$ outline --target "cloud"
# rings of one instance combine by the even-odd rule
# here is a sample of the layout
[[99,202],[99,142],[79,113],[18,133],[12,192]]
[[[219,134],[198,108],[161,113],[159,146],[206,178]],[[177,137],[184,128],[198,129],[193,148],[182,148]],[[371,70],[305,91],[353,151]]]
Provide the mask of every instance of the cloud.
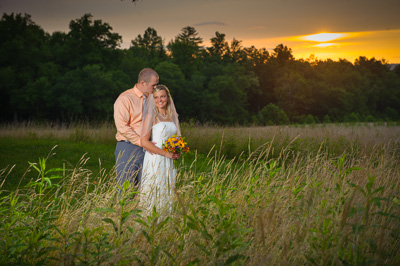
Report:
[[212,22],[204,22],[196,24],[194,25],[197,26],[208,26],[213,25],[222,26],[226,26],[226,24],[222,22],[214,21],[210,21]]

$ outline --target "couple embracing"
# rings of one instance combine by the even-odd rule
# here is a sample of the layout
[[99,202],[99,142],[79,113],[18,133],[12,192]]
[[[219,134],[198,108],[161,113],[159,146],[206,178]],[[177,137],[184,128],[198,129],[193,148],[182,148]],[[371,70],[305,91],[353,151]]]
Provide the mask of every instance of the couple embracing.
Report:
[[171,199],[175,183],[176,171],[173,167],[173,160],[179,159],[180,153],[170,153],[162,149],[162,144],[173,135],[181,135],[178,117],[170,92],[166,86],[158,84],[159,76],[155,71],[149,68],[145,68],[139,73],[138,80],[134,87],[120,94],[114,105],[114,118],[117,131],[116,137],[117,143],[115,152],[116,164],[116,175],[118,184],[123,187],[124,182],[128,181],[132,184],[138,186],[140,191],[140,203],[145,214],[149,213],[155,206],[158,212],[172,208]]

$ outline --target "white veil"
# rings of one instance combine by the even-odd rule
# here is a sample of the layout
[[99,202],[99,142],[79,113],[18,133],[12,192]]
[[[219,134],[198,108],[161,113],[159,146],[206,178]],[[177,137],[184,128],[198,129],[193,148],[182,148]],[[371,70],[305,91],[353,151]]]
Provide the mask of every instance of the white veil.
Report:
[[165,118],[159,113],[154,100],[153,94],[149,95],[146,100],[146,107],[143,111],[142,130],[139,138],[145,138],[149,140],[151,136],[151,132],[153,125],[154,125],[160,122],[173,122],[178,130],[176,135],[181,136],[181,132],[179,122],[178,115],[173,101],[168,89],[165,85],[157,85],[156,89],[159,87],[164,87],[167,91],[168,98],[169,104],[167,111],[167,118]]

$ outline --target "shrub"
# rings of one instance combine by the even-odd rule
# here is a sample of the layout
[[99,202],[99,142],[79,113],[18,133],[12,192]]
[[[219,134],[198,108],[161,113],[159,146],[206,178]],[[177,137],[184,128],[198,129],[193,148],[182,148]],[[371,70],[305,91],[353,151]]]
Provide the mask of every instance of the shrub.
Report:
[[271,103],[267,105],[258,113],[258,120],[260,124],[267,125],[278,125],[289,124],[289,119],[285,112],[280,108],[273,104]]
[[360,120],[359,115],[353,112],[352,113],[345,115],[344,120],[344,122],[348,122],[350,123],[355,122],[359,122]]
[[323,123],[331,123],[331,120],[328,114],[326,114],[323,118]]

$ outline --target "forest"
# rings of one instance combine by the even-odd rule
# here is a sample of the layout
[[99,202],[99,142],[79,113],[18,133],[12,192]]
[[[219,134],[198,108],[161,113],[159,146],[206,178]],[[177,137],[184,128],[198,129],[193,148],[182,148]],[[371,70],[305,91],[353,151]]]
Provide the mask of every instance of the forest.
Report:
[[122,36],[112,31],[111,25],[88,14],[69,22],[69,32],[48,33],[33,21],[29,14],[7,14],[3,13],[0,24],[0,121],[4,123],[16,121],[52,121],[57,122],[90,121],[112,121],[113,103],[121,92],[134,86],[141,68],[149,67],[155,69],[160,77],[160,82],[169,88],[174,99],[181,121],[187,121],[225,125],[275,125],[297,123],[398,121],[400,117],[400,64],[391,69],[386,59],[379,60],[360,55],[353,63],[345,59],[333,60],[319,60],[311,55],[306,59],[295,59],[290,47],[280,44],[270,51],[265,48],[243,47],[242,41],[234,39],[228,42],[224,33],[216,32],[209,47],[203,46],[203,40],[194,27],[188,26],[181,29],[174,39],[166,43],[154,28],[149,27],[131,41],[129,49],[121,49]]

